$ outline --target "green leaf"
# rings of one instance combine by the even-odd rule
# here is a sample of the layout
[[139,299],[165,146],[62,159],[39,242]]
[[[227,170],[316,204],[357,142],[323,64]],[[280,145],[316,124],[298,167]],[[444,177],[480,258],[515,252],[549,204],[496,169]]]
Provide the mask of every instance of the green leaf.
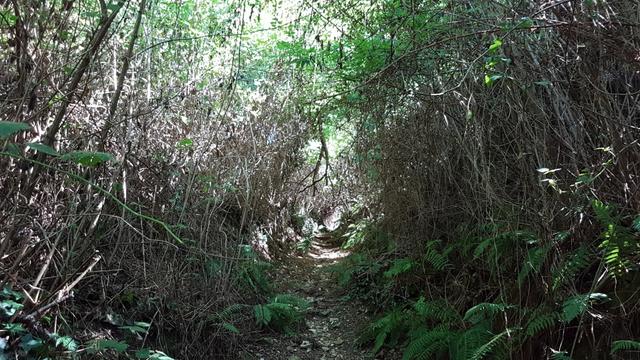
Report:
[[163,352],[161,351],[153,350],[148,358],[148,359],[153,360],[174,360],[173,358],[167,355]]
[[119,11],[121,7],[117,2],[115,2],[107,5],[106,8],[111,11]]
[[39,152],[54,156],[58,156],[59,154],[56,150],[49,146],[41,143],[28,143],[26,146]]
[[11,27],[15,26],[16,20],[17,22],[17,16],[14,15],[11,11],[7,10],[0,10],[0,25],[3,26]]
[[588,307],[587,299],[588,301],[588,296],[584,295],[578,295],[568,298],[563,304],[563,310],[562,317],[564,322],[568,323],[584,313]]
[[612,343],[611,352],[609,353],[613,354],[620,351],[640,351],[640,341],[626,340],[617,340],[619,341],[615,341]]
[[77,351],[78,347],[78,345],[74,339],[68,336],[64,336],[56,338],[55,342],[56,346],[61,346],[65,349],[69,351],[73,352]]
[[9,137],[19,132],[31,130],[31,126],[25,123],[19,122],[14,122],[0,121],[0,139]]
[[635,231],[640,232],[640,215],[633,220],[631,227],[635,230]]
[[21,338],[20,343],[20,347],[23,351],[28,353],[30,351],[39,348],[39,347],[43,346],[44,342],[41,339],[34,337],[30,334],[26,334]]
[[15,144],[13,143],[9,143],[4,150],[6,152],[14,156],[18,157],[22,156],[22,152],[20,148]]
[[124,326],[120,326],[119,328],[123,330],[127,331],[133,334],[145,334],[148,332],[148,328],[140,327],[142,326],[132,325],[128,325]]
[[4,301],[0,301],[0,314],[2,314],[4,318],[5,317],[10,317],[12,316],[19,310],[23,307],[23,305],[12,300],[2,300]]
[[484,81],[485,85],[489,86],[493,85],[496,81],[503,78],[503,75],[498,74],[494,74],[490,75],[489,74],[485,74]]
[[113,350],[119,353],[125,352],[128,347],[128,344],[118,341],[110,339],[102,339],[93,341],[89,349],[92,352],[96,352],[106,350]]
[[186,138],[179,141],[176,146],[179,149],[188,149],[192,148],[194,144],[193,140],[189,138]]
[[390,269],[384,272],[384,276],[388,278],[397,276],[410,270],[411,270],[415,263],[411,259],[405,258],[396,259],[390,268]]
[[535,24],[534,20],[529,17],[523,17],[520,22],[519,22],[517,27],[520,29],[525,29],[533,27]]
[[139,359],[147,359],[150,357],[151,353],[152,352],[148,349],[140,349],[135,352],[135,357]]
[[77,164],[90,167],[95,167],[103,163],[113,160],[114,158],[111,154],[102,152],[74,151],[61,156],[60,159],[74,162]]
[[223,328],[224,328],[229,331],[236,334],[239,334],[240,332],[234,325],[230,323],[225,322],[222,324]]
[[0,293],[1,298],[8,298],[6,299],[12,298],[17,301],[22,300],[24,296],[20,293],[13,290],[9,287],[5,286]]
[[471,322],[476,324],[485,319],[492,319],[496,314],[505,312],[509,308],[513,307],[513,305],[504,304],[500,303],[481,303],[474,306],[467,311],[464,316],[463,320]]
[[489,48],[489,52],[494,52],[498,50],[503,44],[503,42],[499,39],[495,39],[493,43],[491,44]]
[[18,323],[7,323],[9,324],[5,324],[3,328],[13,335],[26,333],[27,331],[23,326],[22,324]]
[[254,313],[256,321],[256,323],[263,326],[268,326],[271,321],[272,317],[272,313],[268,306],[262,305],[257,305],[255,306],[254,307]]

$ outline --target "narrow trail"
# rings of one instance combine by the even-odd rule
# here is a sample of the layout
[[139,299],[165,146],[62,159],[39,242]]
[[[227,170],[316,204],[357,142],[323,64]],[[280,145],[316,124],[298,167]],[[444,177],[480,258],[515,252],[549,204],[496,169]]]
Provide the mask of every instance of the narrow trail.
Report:
[[322,234],[315,237],[308,254],[288,259],[285,264],[276,270],[275,284],[280,292],[294,294],[307,300],[310,305],[305,317],[305,323],[302,330],[295,335],[291,336],[280,334],[265,337],[253,351],[253,359],[274,360],[326,360],[335,359],[356,360],[373,359],[370,352],[358,346],[356,342],[359,330],[370,320],[363,305],[347,298],[341,290],[331,270],[332,266],[346,257],[349,253],[332,244],[330,234]]

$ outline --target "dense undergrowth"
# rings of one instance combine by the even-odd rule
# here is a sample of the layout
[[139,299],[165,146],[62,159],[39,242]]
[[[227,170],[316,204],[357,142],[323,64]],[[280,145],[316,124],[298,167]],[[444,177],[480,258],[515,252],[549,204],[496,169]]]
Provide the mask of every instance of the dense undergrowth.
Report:
[[310,249],[314,226],[351,204],[359,204],[343,218],[344,245],[355,252],[339,271],[339,282],[381,316],[360,339],[376,352],[385,347],[403,347],[407,358],[636,358],[640,347],[638,280],[640,215],[640,132],[638,102],[640,87],[640,4],[632,0],[481,1],[357,0],[350,1],[68,0],[0,0],[0,357],[120,357],[200,359],[237,358],[244,344],[269,331],[295,332],[307,303],[274,290],[267,280],[271,261]]
[[447,238],[424,241],[421,252],[399,257],[394,239],[382,230],[380,220],[362,218],[342,229],[343,246],[356,251],[345,262],[337,266],[338,281],[346,288],[351,296],[371,305],[371,310],[381,315],[362,333],[360,340],[364,345],[371,344],[373,354],[386,347],[404,348],[404,359],[459,359],[542,358],[563,359],[632,358],[640,343],[633,340],[637,334],[638,312],[634,305],[638,303],[638,267],[640,227],[640,216],[623,216],[615,209],[594,199],[588,211],[586,222],[601,232],[590,238],[576,238],[572,230],[556,231],[551,238],[545,239],[530,229],[512,228],[509,224],[496,222],[458,229]]

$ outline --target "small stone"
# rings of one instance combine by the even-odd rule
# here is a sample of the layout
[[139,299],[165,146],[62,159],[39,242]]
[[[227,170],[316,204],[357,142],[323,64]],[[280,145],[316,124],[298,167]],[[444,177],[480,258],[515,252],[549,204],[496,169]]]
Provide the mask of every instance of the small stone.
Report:
[[323,346],[322,349],[324,351],[328,351],[331,349],[329,347]]
[[301,360],[300,357],[299,357],[296,355],[292,355],[286,360]]
[[305,340],[300,344],[300,348],[305,349],[310,349],[312,346],[311,342],[306,340]]
[[344,343],[344,340],[343,339],[338,337],[334,342],[334,345],[340,345]]

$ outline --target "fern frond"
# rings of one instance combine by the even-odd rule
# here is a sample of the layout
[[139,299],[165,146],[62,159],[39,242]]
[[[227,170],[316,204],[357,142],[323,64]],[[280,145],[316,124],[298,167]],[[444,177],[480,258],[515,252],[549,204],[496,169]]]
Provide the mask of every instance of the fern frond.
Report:
[[631,226],[634,231],[639,232],[640,232],[640,215],[633,220],[633,221]]
[[527,258],[521,270],[518,275],[517,280],[518,284],[521,286],[524,281],[530,273],[538,273],[542,265],[546,259],[548,253],[551,248],[551,244],[545,246],[536,248],[529,250],[527,254]]
[[599,247],[603,252],[603,260],[607,267],[614,277],[622,277],[633,265],[629,258],[637,253],[637,243],[630,229],[614,224],[607,224],[606,229],[601,235],[602,241]]
[[479,360],[484,359],[488,355],[494,351],[496,346],[503,344],[503,337],[504,337],[517,330],[518,329],[507,329],[499,334],[494,336],[491,340],[481,346],[477,349],[469,360]]
[[600,293],[591,293],[589,294],[584,294],[573,296],[567,299],[563,304],[563,321],[568,323],[585,312],[589,306],[589,303],[593,301],[599,301],[601,302],[610,300],[606,294]]
[[596,217],[600,223],[605,224],[614,222],[612,214],[612,211],[611,207],[605,204],[599,200],[592,200],[592,207],[594,211]]
[[516,230],[514,231],[507,231],[499,233],[497,235],[483,239],[474,251],[474,258],[478,258],[489,248],[493,245],[493,250],[495,251],[498,258],[502,257],[506,253],[511,253],[514,247],[524,244],[535,244],[539,242],[535,234],[529,231],[523,230]]
[[479,243],[474,252],[474,258],[479,258],[492,243],[495,240],[492,238],[485,238]]
[[628,340],[617,340],[612,343],[611,352],[611,354],[613,354],[620,351],[640,351],[640,341]]
[[426,262],[430,264],[435,270],[440,271],[444,270],[449,264],[449,263],[445,255],[439,252],[439,251],[436,247],[440,242],[436,240],[432,240],[427,243],[426,248],[426,252],[423,258]]
[[258,325],[264,326],[268,326],[271,321],[271,314],[272,316],[271,310],[267,306],[259,304],[254,306],[254,314],[255,320]]
[[584,295],[576,295],[565,300],[563,304],[563,316],[562,314],[563,321],[568,323],[577,317],[583,314],[586,310],[588,306],[587,301],[587,297]]
[[406,313],[399,309],[394,309],[382,317],[376,320],[368,326],[366,330],[359,336],[358,343],[366,343],[372,340],[375,342],[372,351],[375,355],[383,346],[395,344],[402,335],[406,334],[409,329]]
[[572,359],[568,354],[566,351],[557,351],[552,349],[551,359],[554,360],[572,360]]
[[209,319],[214,321],[219,320],[223,320],[228,318],[232,315],[248,307],[250,305],[242,304],[233,304],[226,307],[226,308],[219,312],[215,314],[210,316]]
[[291,294],[279,294],[272,298],[272,303],[288,304],[295,307],[300,310],[305,310],[309,307],[309,302],[302,298],[298,296]]
[[463,320],[468,321],[475,324],[479,322],[484,319],[492,319],[496,314],[504,312],[507,309],[513,307],[513,305],[504,304],[488,303],[481,303],[474,306],[467,311],[464,316]]
[[551,328],[555,325],[559,318],[558,314],[554,312],[548,313],[539,314],[533,317],[528,321],[525,333],[527,337],[533,336],[547,329]]
[[581,246],[569,256],[569,259],[561,265],[559,269],[554,272],[552,289],[555,290],[562,285],[570,283],[574,281],[574,277],[581,271],[590,265],[592,258],[592,254],[588,248],[584,246]]
[[422,317],[426,320],[436,320],[445,323],[449,323],[461,320],[460,316],[456,310],[443,300],[426,301],[422,296],[414,305],[414,309],[418,315]]
[[444,326],[441,326],[434,329],[421,331],[408,345],[403,354],[403,360],[422,360],[433,359],[439,354],[443,352],[448,348],[450,340],[456,333]]
[[469,329],[470,330],[465,331],[460,334],[450,342],[449,353],[449,358],[452,360],[466,360],[470,359],[478,348],[489,341],[493,335],[488,331],[485,328],[476,326]]
[[414,261],[408,258],[399,258],[401,259],[396,259],[388,270],[384,272],[384,276],[388,278],[397,276],[409,271],[414,267],[415,263]]

